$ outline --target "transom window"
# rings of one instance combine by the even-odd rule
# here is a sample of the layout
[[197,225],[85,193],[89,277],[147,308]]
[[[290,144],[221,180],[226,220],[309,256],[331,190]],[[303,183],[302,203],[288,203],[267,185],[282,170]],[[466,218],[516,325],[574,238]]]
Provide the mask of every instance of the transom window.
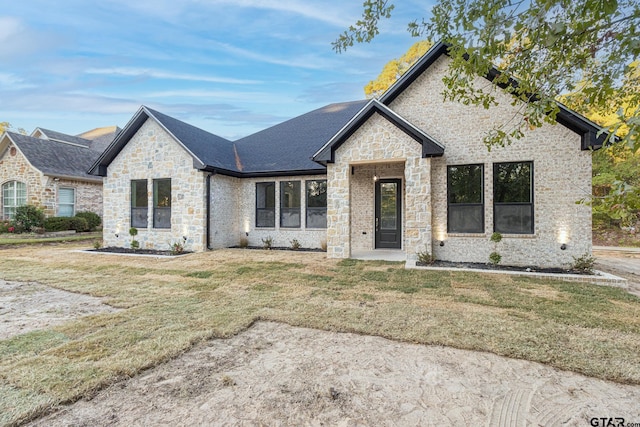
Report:
[[533,199],[533,162],[511,162],[509,163],[494,163],[494,230],[501,233],[522,234],[533,234],[534,230]]
[[483,164],[475,164],[473,165],[460,165],[447,167],[447,195],[448,199],[447,222],[447,230],[451,233],[484,233],[484,227],[483,173]]
[[171,228],[171,179],[155,179],[153,182],[153,228]]
[[256,185],[256,227],[275,227],[275,182],[258,182]]
[[131,180],[131,227],[140,228],[148,228],[148,201],[147,180]]
[[27,204],[27,193],[26,184],[18,181],[9,181],[2,185],[2,214],[5,219],[13,219],[15,216],[16,208]]
[[280,226],[284,228],[297,228],[301,227],[301,181],[282,181],[280,184]]
[[75,188],[58,188],[58,216],[63,217],[71,217],[75,215]]
[[310,180],[305,182],[306,186],[306,228],[326,228],[327,218],[327,180]]

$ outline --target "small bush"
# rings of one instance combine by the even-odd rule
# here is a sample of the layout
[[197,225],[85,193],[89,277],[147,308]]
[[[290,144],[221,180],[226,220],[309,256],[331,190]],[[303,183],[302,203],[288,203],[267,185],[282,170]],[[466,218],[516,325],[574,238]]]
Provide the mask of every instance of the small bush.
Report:
[[75,217],[84,218],[87,220],[88,226],[89,231],[94,231],[98,227],[101,225],[101,219],[99,215],[93,212],[87,211],[83,211],[85,212],[78,212]]
[[44,222],[44,230],[50,232],[61,231],[74,230],[80,232],[87,231],[89,227],[86,219],[77,217],[49,217]]
[[267,237],[262,239],[263,245],[263,249],[269,250],[272,248],[273,242],[273,238],[270,236]]
[[497,265],[500,263],[502,258],[500,254],[496,252],[492,252],[489,256],[489,259],[492,264]]
[[584,274],[594,274],[594,264],[596,259],[589,253],[586,253],[581,256],[577,258],[573,256],[574,262],[572,265],[572,270],[580,272]]
[[131,241],[130,245],[131,249],[135,250],[140,248],[140,244],[139,241],[138,241],[134,239],[134,240]]
[[11,221],[7,220],[4,220],[0,221],[0,233],[7,233],[9,232],[9,228],[13,226],[12,225]]
[[490,240],[491,242],[498,243],[502,240],[502,236],[500,233],[496,232],[495,232],[491,234]]
[[103,245],[103,244],[102,240],[95,240],[93,244],[94,249],[101,249]]
[[417,252],[417,261],[422,264],[426,264],[429,265],[433,264],[436,260],[435,256],[428,252],[425,247],[425,251],[423,251]]
[[290,242],[292,251],[293,250],[297,250],[301,248],[301,246],[300,242],[296,239],[292,239]]
[[172,255],[176,255],[181,254],[185,251],[184,243],[183,239],[169,244],[171,245],[170,246],[170,251]]
[[242,248],[247,248],[248,246],[248,239],[246,237],[242,237],[240,240],[239,247]]
[[14,219],[15,224],[25,231],[28,232],[37,227],[42,227],[44,223],[45,217],[43,209],[32,205],[24,205],[16,208],[16,211]]
[[325,252],[327,251],[327,241],[325,240],[321,240],[320,245],[321,250]]
[[134,237],[135,236],[139,233],[138,232],[137,228],[133,227],[132,226],[129,230],[129,232],[130,236]]

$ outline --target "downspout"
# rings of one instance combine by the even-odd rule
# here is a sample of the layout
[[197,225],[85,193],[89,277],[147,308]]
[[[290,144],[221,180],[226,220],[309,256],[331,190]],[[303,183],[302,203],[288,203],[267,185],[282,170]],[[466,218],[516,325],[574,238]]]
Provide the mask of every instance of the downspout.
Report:
[[206,246],[208,250],[212,249],[210,242],[210,231],[211,209],[211,178],[215,173],[215,172],[207,174],[206,187]]

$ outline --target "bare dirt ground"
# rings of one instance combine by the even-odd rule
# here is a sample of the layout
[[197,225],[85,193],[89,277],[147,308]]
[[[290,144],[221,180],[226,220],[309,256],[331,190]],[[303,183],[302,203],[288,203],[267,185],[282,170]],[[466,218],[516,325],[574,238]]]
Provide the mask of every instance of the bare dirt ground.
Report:
[[[640,423],[640,386],[621,385],[551,368],[541,364],[484,353],[392,341],[377,337],[321,331],[259,321],[246,331],[230,339],[207,341],[174,360],[103,390],[92,399],[57,408],[57,412],[33,422],[34,426],[175,425],[333,425],[351,426],[370,425],[544,425],[590,425],[591,418],[622,417],[629,423]],[[32,283],[9,283],[0,281],[0,340],[31,330],[45,328],[72,318],[112,309],[95,298],[71,293]],[[616,255],[608,262],[632,279],[638,259],[632,256],[628,262],[615,262]],[[614,273],[605,261],[597,268]]]
[[630,293],[640,296],[640,251],[622,251],[604,250],[601,249],[592,251],[596,259],[595,268],[627,279],[628,289]]
[[91,400],[77,402],[31,424],[35,426],[170,425],[320,425],[345,426],[488,425],[497,426],[542,425],[588,425],[592,417],[622,417],[628,422],[640,422],[640,386],[621,385],[554,369],[541,364],[505,358],[491,354],[397,342],[377,337],[320,331],[267,322],[260,322],[232,339],[208,341],[168,363],[104,390]]
[[0,339],[5,339],[35,330],[47,328],[67,321],[74,318],[105,312],[115,311],[115,309],[102,303],[100,299],[80,294],[64,291],[36,283],[27,283],[7,282],[0,280]]

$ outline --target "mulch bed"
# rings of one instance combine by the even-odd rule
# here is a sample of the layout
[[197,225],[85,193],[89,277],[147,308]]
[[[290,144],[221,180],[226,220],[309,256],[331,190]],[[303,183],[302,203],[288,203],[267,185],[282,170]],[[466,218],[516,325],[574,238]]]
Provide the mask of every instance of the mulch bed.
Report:
[[244,246],[246,247],[238,246],[233,246],[229,248],[240,249],[263,250],[274,250],[287,251],[310,252],[327,252],[319,248],[302,248],[294,249],[290,247],[276,247],[266,248],[262,246]]
[[595,273],[591,273],[580,270],[556,268],[546,268],[531,266],[521,266],[497,265],[485,263],[470,263],[455,262],[436,260],[435,262],[430,264],[417,262],[415,265],[429,267],[462,268],[489,270],[511,271],[520,272],[532,272],[541,273],[564,274],[571,274],[592,275]]
[[168,250],[141,249],[136,249],[117,247],[104,247],[106,248],[92,249],[88,251],[99,252],[113,253],[126,254],[149,255],[176,256],[188,254],[193,252],[188,251],[184,251],[180,253],[175,253]]

